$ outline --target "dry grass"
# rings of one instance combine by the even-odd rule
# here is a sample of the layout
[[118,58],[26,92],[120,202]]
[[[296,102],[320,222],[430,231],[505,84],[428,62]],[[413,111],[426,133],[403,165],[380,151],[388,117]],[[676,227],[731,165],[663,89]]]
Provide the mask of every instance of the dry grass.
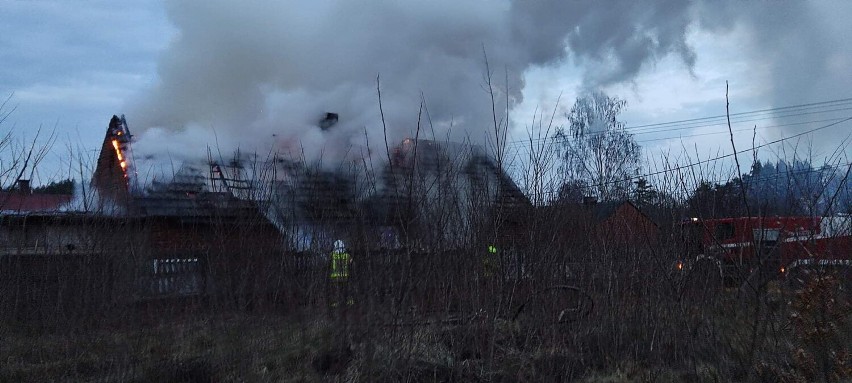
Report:
[[[744,365],[750,346],[751,324],[748,303],[732,291],[725,292],[719,306],[686,314],[658,327],[671,332],[671,337],[648,338],[650,323],[634,321],[628,314],[615,332],[608,327],[603,318],[545,328],[531,328],[523,322],[484,318],[461,324],[435,324],[397,327],[354,320],[350,317],[313,311],[276,315],[240,313],[229,316],[201,314],[140,326],[44,331],[22,325],[3,324],[0,381],[228,382],[233,381],[356,381],[368,382],[505,381],[657,382],[776,381],[842,381],[850,376],[848,302],[834,304],[830,317],[804,302],[828,291],[817,284],[787,297],[778,292],[769,302],[761,324],[766,324],[757,346],[753,365]],[[820,356],[831,356],[830,370],[820,370]],[[676,326],[686,326],[688,331],[676,331]]]
[[141,328],[95,329],[77,329],[67,332],[35,332],[22,326],[2,328],[3,346],[0,352],[4,365],[0,374],[0,381],[113,381],[117,382],[186,381],[280,381],[284,379],[321,380],[317,372],[313,371],[310,362],[314,356],[321,352],[330,340],[328,325],[321,320],[308,327],[295,326],[289,319],[278,317],[236,316],[229,318],[186,318]]

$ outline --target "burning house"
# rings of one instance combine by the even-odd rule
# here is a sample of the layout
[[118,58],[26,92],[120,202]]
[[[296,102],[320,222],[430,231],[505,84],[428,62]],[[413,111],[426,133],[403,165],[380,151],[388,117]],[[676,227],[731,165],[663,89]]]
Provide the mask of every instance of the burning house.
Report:
[[[377,171],[368,171],[363,163],[347,162],[335,169],[274,156],[265,158],[237,153],[232,158],[208,158],[183,161],[169,174],[159,174],[151,179],[143,178],[146,158],[137,163],[133,155],[133,137],[124,117],[113,116],[107,129],[89,189],[83,189],[84,204],[62,214],[3,221],[7,228],[18,228],[16,243],[39,243],[43,248],[42,261],[25,257],[25,248],[18,249],[14,257],[3,258],[18,265],[14,270],[44,268],[26,283],[32,285],[72,279],[71,275],[88,275],[86,283],[112,293],[101,301],[112,302],[174,296],[207,296],[240,305],[257,304],[269,298],[271,292],[286,290],[281,284],[305,265],[292,263],[294,259],[321,270],[333,242],[341,238],[356,253],[408,248],[437,250],[469,247],[473,244],[510,243],[513,210],[530,204],[509,177],[476,145],[408,139],[391,151],[390,162]],[[73,259],[79,260],[79,267],[56,266]],[[325,120],[329,128],[338,117],[330,113]],[[75,280],[62,286],[83,283]],[[59,290],[46,294],[61,296]]]
[[[256,304],[268,299],[268,292],[274,288],[283,249],[282,233],[266,217],[259,201],[243,197],[234,191],[206,185],[207,178],[199,177],[189,165],[179,171],[169,180],[151,182],[145,185],[137,177],[137,168],[132,155],[132,135],[123,117],[114,116],[110,121],[89,189],[83,187],[79,196],[66,196],[61,199],[42,197],[34,202],[31,196],[16,195],[5,198],[9,207],[30,209],[24,213],[4,214],[0,220],[0,241],[4,247],[0,259],[0,307],[4,313],[19,313],[23,318],[50,317],[50,313],[31,311],[35,308],[45,308],[65,313],[89,312],[150,298],[203,296],[238,305]],[[67,207],[47,211],[43,208],[63,201]]]
[[[368,169],[363,162],[345,161],[334,168],[276,156],[260,157],[238,153],[229,158],[212,158],[184,161],[169,179],[152,181],[145,187],[137,186],[130,203],[123,207],[137,215],[163,215],[155,212],[177,204],[187,213],[202,201],[215,211],[229,211],[239,205],[262,212],[266,220],[278,230],[285,252],[327,254],[335,240],[342,239],[351,248],[366,251],[406,247],[425,248],[459,248],[471,243],[506,241],[510,236],[515,211],[530,204],[516,185],[481,148],[468,144],[408,139],[393,149],[388,163],[376,170]],[[131,164],[121,167],[117,153],[107,172],[99,175],[112,180],[111,187],[125,188],[117,193],[107,188],[105,195],[123,196],[133,189],[134,175],[125,175]],[[211,204],[214,195],[219,204]],[[111,143],[118,138],[112,137],[106,140]]]
[[132,155],[132,136],[123,117],[113,116],[108,128],[92,183],[97,194],[100,209],[108,209],[139,226],[143,237],[143,262],[154,275],[152,283],[142,289],[151,295],[197,293],[216,294],[223,291],[231,292],[248,291],[247,283],[270,278],[275,269],[269,267],[281,258],[283,241],[280,231],[264,215],[263,199],[249,198],[250,185],[243,184],[238,174],[225,175],[224,166],[211,162],[202,167],[192,163],[183,164],[168,180],[153,180],[145,186],[138,178],[137,166]]

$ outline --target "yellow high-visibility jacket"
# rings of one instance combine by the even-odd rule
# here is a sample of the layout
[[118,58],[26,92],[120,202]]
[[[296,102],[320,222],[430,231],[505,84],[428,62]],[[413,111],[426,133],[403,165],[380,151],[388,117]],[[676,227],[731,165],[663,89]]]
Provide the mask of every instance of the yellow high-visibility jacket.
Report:
[[334,251],[331,257],[331,273],[330,277],[334,280],[341,280],[349,278],[349,267],[351,263],[350,255],[346,252]]
[[482,263],[484,275],[488,277],[492,276],[495,272],[498,267],[499,260],[498,259],[498,252],[497,247],[493,245],[489,245],[487,248],[487,252],[482,259]]

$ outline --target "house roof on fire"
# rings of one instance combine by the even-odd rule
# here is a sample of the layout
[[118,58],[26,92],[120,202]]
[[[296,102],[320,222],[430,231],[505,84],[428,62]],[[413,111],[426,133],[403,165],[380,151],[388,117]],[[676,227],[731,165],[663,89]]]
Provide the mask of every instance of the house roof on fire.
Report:
[[123,118],[113,117],[105,139],[95,178],[95,186],[101,189],[101,195],[127,199],[133,206],[128,212],[145,215],[209,215],[227,210],[238,211],[251,208],[263,210],[271,220],[306,223],[364,221],[379,225],[388,223],[388,214],[399,201],[402,189],[398,187],[405,173],[418,177],[446,170],[455,171],[469,180],[485,180],[496,185],[495,202],[515,204],[529,202],[518,187],[479,146],[466,144],[425,140],[406,140],[392,151],[391,164],[373,174],[354,162],[347,169],[329,169],[280,158],[258,158],[244,155],[225,160],[209,158],[185,161],[169,176],[162,176],[142,186],[129,169],[141,169],[132,157],[130,135]]

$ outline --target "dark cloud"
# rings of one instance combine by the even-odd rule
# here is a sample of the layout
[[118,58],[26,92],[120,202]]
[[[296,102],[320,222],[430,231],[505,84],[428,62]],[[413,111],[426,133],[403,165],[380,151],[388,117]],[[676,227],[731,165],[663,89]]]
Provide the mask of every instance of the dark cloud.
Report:
[[589,89],[632,80],[644,66],[670,54],[677,54],[690,69],[694,65],[696,55],[686,43],[686,34],[692,20],[692,3],[674,0],[663,0],[651,3],[625,0],[602,2],[566,1],[519,1],[515,3],[513,26],[518,44],[529,47],[530,63],[543,64],[563,56],[567,48],[576,63],[585,69],[584,86]]

